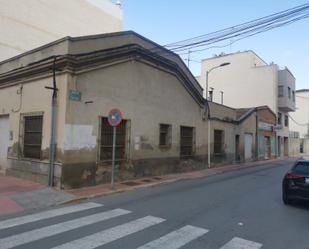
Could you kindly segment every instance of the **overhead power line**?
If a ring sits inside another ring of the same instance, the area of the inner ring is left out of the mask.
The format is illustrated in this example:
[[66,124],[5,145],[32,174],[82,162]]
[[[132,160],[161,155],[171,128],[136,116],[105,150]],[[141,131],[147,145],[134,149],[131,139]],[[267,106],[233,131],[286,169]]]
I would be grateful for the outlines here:
[[289,118],[296,124],[300,126],[309,126],[309,123],[304,123],[302,124],[296,121],[292,116],[288,114]]
[[[273,14],[250,21],[234,26],[209,33],[195,37],[172,43],[162,46],[169,50],[179,54],[184,52],[190,50],[190,54],[191,53],[197,52],[216,47],[225,47],[230,45],[240,40],[277,28],[282,27],[309,17],[309,3],[295,7]],[[232,38],[237,38],[225,45],[221,46],[210,46],[210,45],[224,41],[234,39]],[[161,53],[158,48],[155,48],[151,51]]]

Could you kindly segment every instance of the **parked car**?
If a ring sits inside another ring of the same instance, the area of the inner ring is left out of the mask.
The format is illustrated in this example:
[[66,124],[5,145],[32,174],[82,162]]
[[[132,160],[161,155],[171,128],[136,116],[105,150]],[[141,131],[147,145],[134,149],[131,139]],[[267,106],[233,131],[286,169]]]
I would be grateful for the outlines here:
[[282,184],[282,198],[284,203],[287,204],[291,204],[295,200],[309,200],[309,158],[303,158],[299,160],[298,160],[291,169],[285,175]]

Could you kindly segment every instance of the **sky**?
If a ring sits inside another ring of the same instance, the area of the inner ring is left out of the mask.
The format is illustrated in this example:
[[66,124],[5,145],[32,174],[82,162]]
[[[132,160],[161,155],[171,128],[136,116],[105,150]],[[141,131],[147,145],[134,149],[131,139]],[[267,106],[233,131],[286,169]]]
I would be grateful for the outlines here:
[[[261,0],[257,1],[249,0],[224,0],[220,1],[198,0],[122,0],[124,19],[124,30],[132,30],[162,45],[205,34],[235,25],[307,3],[309,1],[295,0]],[[199,61],[204,58],[208,58],[221,52],[227,53],[248,50],[253,50],[265,61],[269,63],[273,62],[281,66],[287,66],[296,78],[296,89],[309,88],[309,17],[284,27],[271,30],[237,42],[224,48],[207,50],[202,52],[191,54],[191,59],[195,60],[190,63],[190,69],[194,75],[200,75],[200,65]],[[224,44],[229,43],[229,41],[225,41]]]

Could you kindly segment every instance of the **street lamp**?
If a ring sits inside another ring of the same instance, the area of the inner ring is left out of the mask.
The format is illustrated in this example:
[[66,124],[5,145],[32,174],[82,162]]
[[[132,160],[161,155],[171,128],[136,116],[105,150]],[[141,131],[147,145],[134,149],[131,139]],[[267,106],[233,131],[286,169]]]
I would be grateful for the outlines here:
[[210,69],[206,71],[206,100],[208,100],[208,76],[211,71],[217,68],[223,67],[231,64],[230,62],[227,62],[223,63]]
[[208,101],[208,79],[209,73],[213,70],[217,68],[223,67],[231,64],[230,62],[226,62],[214,67],[206,71],[206,102],[208,110],[208,118],[207,116],[208,124],[208,142],[207,146],[208,152],[208,168],[210,168],[210,109]]

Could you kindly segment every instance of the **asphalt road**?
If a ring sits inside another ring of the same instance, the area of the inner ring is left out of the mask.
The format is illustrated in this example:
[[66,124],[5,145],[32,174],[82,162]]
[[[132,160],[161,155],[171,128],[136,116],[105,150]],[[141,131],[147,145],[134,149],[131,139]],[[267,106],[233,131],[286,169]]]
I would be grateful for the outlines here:
[[292,161],[277,161],[265,165],[198,179],[180,181],[170,184],[94,199],[84,204],[72,205],[61,210],[49,211],[14,220],[0,221],[0,249],[11,248],[27,248],[35,249],[56,248],[66,249],[73,248],[146,249],[178,249],[259,249],[309,249],[309,204],[303,203],[293,206],[285,206],[281,200],[281,181],[284,174],[292,164]]

